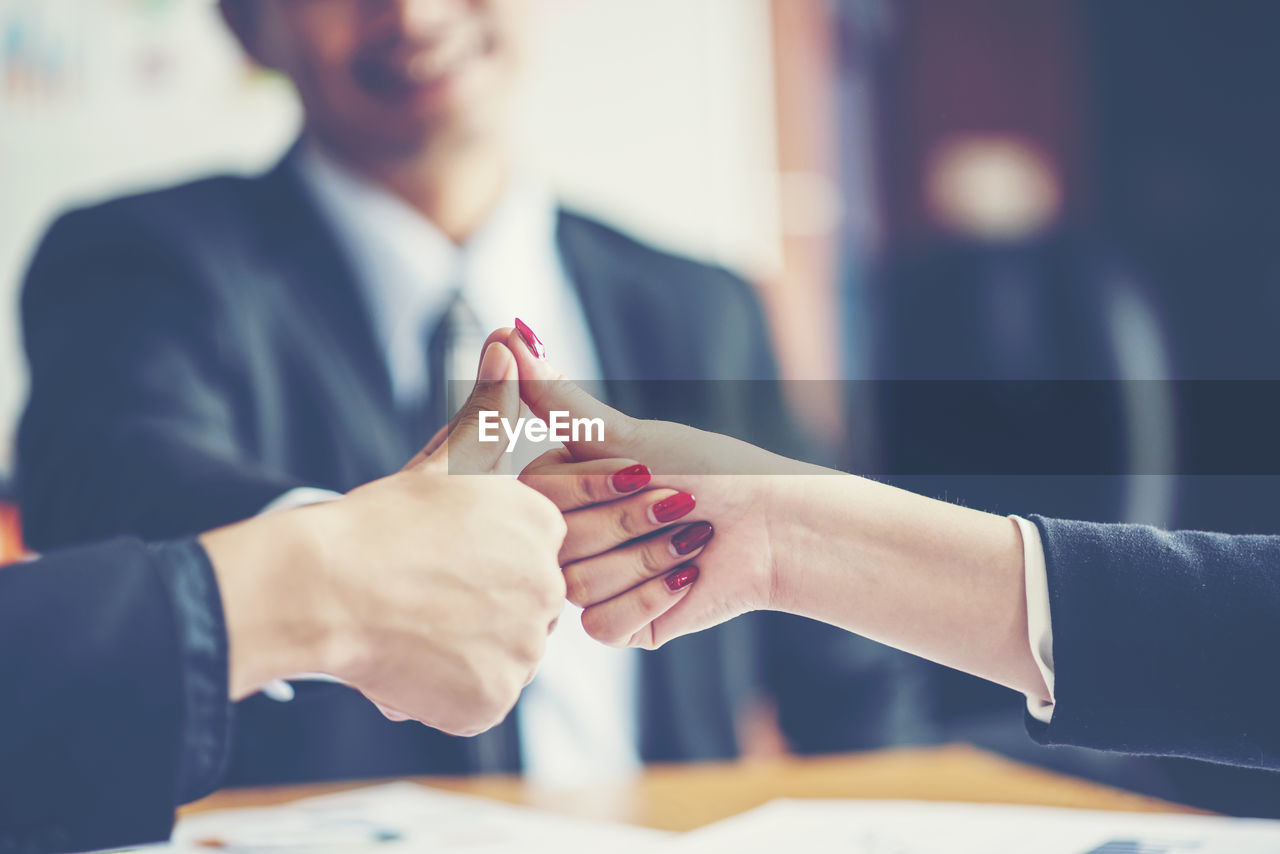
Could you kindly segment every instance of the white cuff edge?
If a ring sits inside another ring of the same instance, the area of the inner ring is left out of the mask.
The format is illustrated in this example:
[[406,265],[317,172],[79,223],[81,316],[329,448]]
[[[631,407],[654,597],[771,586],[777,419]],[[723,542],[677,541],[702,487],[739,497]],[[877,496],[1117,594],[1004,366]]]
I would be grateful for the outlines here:
[[1027,694],[1027,707],[1029,715],[1043,723],[1050,723],[1055,706],[1055,677],[1053,657],[1053,638],[1046,561],[1039,531],[1035,523],[1017,516],[1010,516],[1019,529],[1023,545],[1028,634],[1031,652],[1043,678],[1051,699],[1047,702]]
[[330,490],[313,487],[297,487],[287,491],[271,501],[259,511],[258,515],[269,515],[315,504],[328,502],[342,497],[341,494]]

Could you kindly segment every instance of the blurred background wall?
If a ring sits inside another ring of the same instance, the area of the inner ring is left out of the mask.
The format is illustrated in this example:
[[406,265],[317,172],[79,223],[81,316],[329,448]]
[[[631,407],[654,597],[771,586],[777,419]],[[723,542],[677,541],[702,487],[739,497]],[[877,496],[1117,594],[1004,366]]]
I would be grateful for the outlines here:
[[[521,136],[530,164],[551,178],[570,203],[595,212],[662,246],[728,265],[759,280],[774,275],[780,263],[775,172],[776,153],[769,2],[763,0],[533,0],[541,7],[541,38],[520,107]],[[212,0],[0,0],[0,473],[9,473],[14,425],[23,404],[26,384],[16,312],[19,283],[35,242],[55,214],[66,207],[219,170],[252,171],[267,167],[294,137],[299,113],[291,91],[275,77],[247,68],[224,30]]]
[[[1273,91],[1280,76],[1280,3],[1262,0],[531,0],[538,5],[541,38],[518,118],[525,156],[573,202],[663,246],[731,266],[760,285],[786,376],[807,379],[955,376],[975,378],[1273,379],[1280,371],[1277,232],[1280,228],[1280,122]],[[278,79],[244,66],[218,21],[212,0],[0,0],[0,476],[9,470],[12,431],[26,385],[15,312],[18,283],[34,242],[55,212],[67,206],[220,169],[257,170],[270,163],[294,135],[298,116],[291,93]],[[1061,512],[1237,530],[1272,530],[1269,481],[1191,478],[1138,513],[1135,503],[1063,504]],[[1231,439],[1150,409],[1123,442],[1186,454],[1187,437],[1210,446]],[[829,399],[809,402],[802,415],[831,438],[873,418]]]

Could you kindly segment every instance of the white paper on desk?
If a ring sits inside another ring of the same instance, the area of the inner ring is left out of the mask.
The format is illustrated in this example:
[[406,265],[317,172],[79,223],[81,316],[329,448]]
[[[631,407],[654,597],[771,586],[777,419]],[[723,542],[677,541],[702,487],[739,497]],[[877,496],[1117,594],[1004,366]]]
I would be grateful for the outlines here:
[[[180,852],[220,850],[245,854],[287,854],[351,852],[416,852],[482,854],[493,852],[555,852],[598,851],[651,854],[671,837],[667,833],[637,827],[577,819],[535,809],[431,789],[411,783],[395,783],[302,800],[281,806],[200,813],[180,821],[170,845],[155,850]],[[211,850],[208,840],[218,840],[223,847]]]
[[1280,851],[1280,822],[1195,816],[1120,813],[1033,807],[891,801],[781,800],[680,837],[666,849],[677,854],[744,854],[790,852],[856,854],[1185,854],[1275,854]]

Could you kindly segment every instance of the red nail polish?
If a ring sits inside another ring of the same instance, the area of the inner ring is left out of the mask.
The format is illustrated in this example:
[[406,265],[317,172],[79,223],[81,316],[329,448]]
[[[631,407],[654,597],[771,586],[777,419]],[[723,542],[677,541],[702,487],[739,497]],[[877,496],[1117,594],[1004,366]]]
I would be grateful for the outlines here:
[[714,534],[714,527],[709,522],[697,522],[678,531],[671,538],[670,543],[675,553],[680,556],[688,555],[706,545]]
[[671,592],[677,592],[690,585],[697,580],[699,573],[699,569],[695,566],[689,566],[675,570],[669,574],[664,581]]
[[516,317],[514,324],[524,342],[533,355],[538,359],[544,359],[546,356],[546,350],[544,345],[540,338],[536,335],[530,327],[520,319]]
[[696,500],[692,494],[685,492],[681,492],[658,502],[651,506],[650,512],[655,522],[663,524],[672,522],[687,515],[696,507]]
[[612,475],[611,482],[615,491],[624,494],[634,492],[647,485],[651,480],[651,473],[647,466],[638,464],[623,469]]

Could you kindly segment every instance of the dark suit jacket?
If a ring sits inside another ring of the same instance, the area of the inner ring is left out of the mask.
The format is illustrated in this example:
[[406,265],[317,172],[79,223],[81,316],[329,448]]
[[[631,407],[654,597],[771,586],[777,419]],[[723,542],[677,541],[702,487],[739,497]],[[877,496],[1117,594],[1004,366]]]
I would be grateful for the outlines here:
[[[126,533],[157,539],[190,533],[249,516],[293,486],[312,485],[343,491],[399,468],[428,437],[408,434],[395,410],[383,356],[375,342],[358,283],[286,161],[263,178],[214,178],[69,214],[50,229],[29,271],[22,307],[33,389],[19,439],[20,492],[28,541],[37,548]],[[596,339],[611,401],[633,414],[680,420],[790,452],[765,324],[749,286],[727,272],[658,252],[584,216],[561,212],[557,240]],[[388,724],[362,697],[329,686],[304,686],[290,705],[254,697],[239,706],[235,757],[228,783],[513,769],[519,765],[514,720],[475,740],[455,739],[424,727]],[[642,754],[649,759],[714,758],[735,754],[734,711],[761,679],[756,649],[781,645],[747,619],[673,643],[643,660]],[[907,660],[866,644],[852,657],[839,655],[846,676],[866,677],[869,688],[854,737],[879,744],[879,692],[897,690],[893,675]],[[841,726],[802,718],[800,729],[835,733]],[[726,380],[708,385],[679,383],[691,378]],[[815,707],[810,695],[795,703]]]
[[[171,587],[176,560],[207,561],[194,542],[154,548],[131,538],[68,550],[35,561],[0,569],[0,679],[5,695],[0,704],[0,851],[36,852],[96,849],[161,840],[168,837],[176,804],[208,792],[208,787],[192,791],[180,782],[195,750],[184,736],[184,720],[191,704],[181,634],[183,630]],[[226,710],[225,654],[216,694],[208,708]],[[226,652],[221,622],[212,628],[212,645]]]
[[1032,734],[1045,744],[1067,744],[1130,753],[1181,756],[1259,768],[1280,769],[1280,725],[1275,711],[1280,698],[1271,657],[1280,646],[1280,538],[1272,536],[1234,536],[1194,532],[1168,533],[1148,527],[1067,522],[1034,517],[1044,540],[1052,615],[1056,705],[1050,724],[1027,720]]

